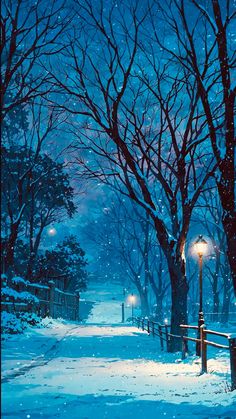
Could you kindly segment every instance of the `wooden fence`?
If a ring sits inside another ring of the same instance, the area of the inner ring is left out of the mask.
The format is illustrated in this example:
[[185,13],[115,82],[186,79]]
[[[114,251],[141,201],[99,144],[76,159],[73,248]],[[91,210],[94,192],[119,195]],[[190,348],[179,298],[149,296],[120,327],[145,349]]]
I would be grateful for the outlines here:
[[[147,334],[159,337],[160,341],[161,350],[164,350],[164,343],[166,343],[166,349],[169,353],[169,343],[171,337],[175,337],[181,339],[182,343],[182,359],[186,359],[187,347],[187,342],[192,341],[200,344],[201,351],[201,374],[206,373],[207,371],[207,345],[222,349],[229,350],[230,354],[231,387],[231,391],[236,390],[236,338],[227,333],[223,333],[206,329],[205,325],[200,326],[200,338],[187,336],[186,333],[189,330],[195,330],[198,334],[198,326],[184,325],[180,325],[181,331],[181,335],[174,335],[169,332],[170,325],[165,324],[163,325],[148,319],[144,318],[137,317],[133,319],[133,323],[136,323],[139,329],[141,327],[143,331],[145,330],[149,333]],[[210,341],[207,338],[208,335],[221,337],[227,339],[227,345],[223,345],[216,342]]]
[[79,303],[80,298],[78,293],[75,294],[71,293],[65,292],[55,287],[55,283],[53,281],[49,281],[49,286],[43,285],[30,283],[25,286],[18,286],[18,291],[27,290],[31,294],[36,297],[36,301],[23,302],[19,301],[2,301],[2,310],[5,310],[9,312],[13,312],[17,313],[22,312],[29,312],[37,314],[42,317],[49,316],[53,318],[61,317],[65,319],[78,321],[80,316]]

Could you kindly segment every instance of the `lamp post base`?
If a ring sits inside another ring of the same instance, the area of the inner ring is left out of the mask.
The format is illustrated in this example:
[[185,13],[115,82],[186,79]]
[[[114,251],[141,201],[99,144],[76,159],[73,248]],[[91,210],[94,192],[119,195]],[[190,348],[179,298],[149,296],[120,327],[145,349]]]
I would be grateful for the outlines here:
[[[204,318],[203,311],[199,311],[198,322],[198,331],[197,338],[200,339],[200,327],[205,323]],[[197,356],[201,356],[201,345],[199,340],[196,344],[196,354]]]

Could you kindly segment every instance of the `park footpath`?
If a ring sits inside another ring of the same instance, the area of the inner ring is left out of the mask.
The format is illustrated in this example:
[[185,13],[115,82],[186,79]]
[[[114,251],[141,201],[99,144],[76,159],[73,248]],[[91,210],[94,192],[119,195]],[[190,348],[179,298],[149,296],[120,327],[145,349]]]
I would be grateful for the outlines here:
[[208,362],[208,374],[200,375],[200,360],[193,355],[181,361],[181,354],[169,354],[161,351],[159,340],[147,335],[146,331],[138,330],[135,326],[126,325],[97,323],[77,324],[72,322],[44,319],[44,327],[27,329],[24,334],[10,337],[2,343],[2,417],[10,419],[35,418],[108,419],[124,418],[127,414],[131,418],[139,419],[174,418],[219,418],[236,419],[236,391],[230,392],[229,377],[229,352],[219,351]]

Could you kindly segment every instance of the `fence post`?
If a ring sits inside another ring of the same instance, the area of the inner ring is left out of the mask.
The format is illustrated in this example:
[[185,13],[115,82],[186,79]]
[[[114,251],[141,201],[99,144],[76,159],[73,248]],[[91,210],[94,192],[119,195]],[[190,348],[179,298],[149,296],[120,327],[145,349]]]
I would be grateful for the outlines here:
[[144,319],[142,317],[142,329],[144,332]]
[[147,323],[147,333],[150,334],[150,323],[148,318]]
[[206,335],[205,328],[205,324],[204,324],[200,326],[200,336],[201,358],[201,374],[206,373],[207,373],[207,346],[205,342]]
[[138,330],[140,327],[140,317],[137,318]]
[[161,351],[165,350],[164,349],[163,338],[162,332],[162,329],[160,325],[158,325],[159,336],[160,338]]
[[229,338],[229,339],[230,360],[231,376],[231,391],[236,390],[236,338]]
[[122,309],[122,321],[120,322],[124,323],[125,319],[124,307],[124,303],[123,301],[121,305]]
[[49,286],[49,313],[50,317],[54,318],[54,304],[55,288],[55,282],[51,280],[48,282]]
[[80,293],[77,291],[76,290],[75,297],[75,320],[79,321],[80,319]]

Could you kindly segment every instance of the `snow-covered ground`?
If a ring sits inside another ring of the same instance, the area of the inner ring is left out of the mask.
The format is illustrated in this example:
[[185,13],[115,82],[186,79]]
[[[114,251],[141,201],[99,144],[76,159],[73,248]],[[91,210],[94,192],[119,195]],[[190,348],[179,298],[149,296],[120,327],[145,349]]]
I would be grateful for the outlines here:
[[229,370],[228,359],[223,355],[215,361],[209,360],[209,374],[199,376],[200,367],[194,358],[182,362],[178,361],[176,355],[160,353],[158,341],[133,327],[126,326],[86,325],[81,326],[59,322],[54,329],[36,329],[18,338],[14,337],[4,344],[3,355],[4,382],[2,388],[2,416],[13,419],[30,418],[77,418],[82,419],[122,418],[126,415],[137,418],[191,418],[197,416],[201,418],[228,418],[232,419],[236,417],[235,393],[227,392],[226,380]]
[[[2,355],[3,378],[2,393],[2,417],[11,419],[36,418],[103,419],[115,419],[127,417],[138,419],[177,418],[186,419],[197,417],[201,419],[213,418],[236,419],[236,392],[229,392],[229,358],[227,352],[219,351],[214,353],[209,351],[208,373],[199,377],[200,367],[199,360],[194,356],[183,361],[179,360],[179,354],[168,354],[160,351],[158,339],[148,335],[129,324],[121,325],[120,305],[123,300],[122,290],[118,289],[114,292],[91,289],[86,297],[96,302],[87,324],[80,325],[64,321],[52,321],[48,328],[30,328],[22,335],[14,336],[3,342]],[[46,318],[45,323],[50,322]]]

